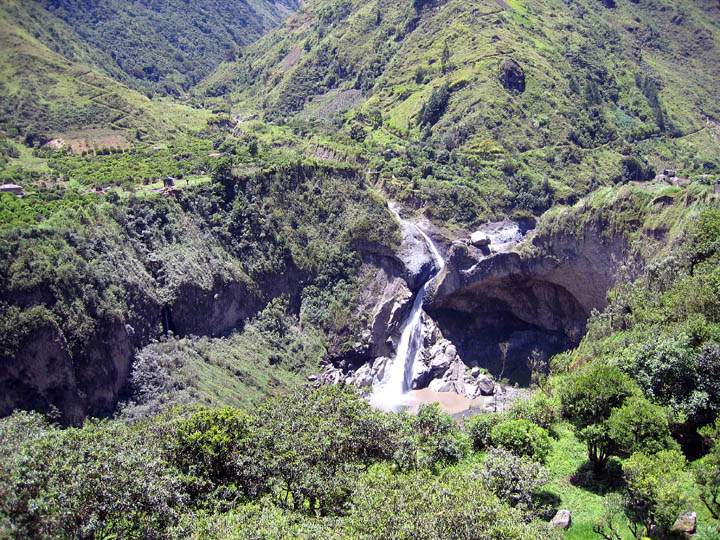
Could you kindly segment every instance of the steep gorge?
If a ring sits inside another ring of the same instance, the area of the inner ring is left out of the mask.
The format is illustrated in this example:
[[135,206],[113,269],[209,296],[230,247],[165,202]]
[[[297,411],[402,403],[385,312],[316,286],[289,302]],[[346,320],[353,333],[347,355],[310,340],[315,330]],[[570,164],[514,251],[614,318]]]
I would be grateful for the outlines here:
[[[670,252],[683,239],[674,228],[678,213],[674,207],[692,207],[695,195],[689,193],[671,198],[658,194],[666,190],[661,183],[602,190],[570,207],[559,208],[543,217],[537,223],[527,220],[487,223],[473,234],[456,232],[453,241],[447,239],[451,235],[427,222],[421,222],[443,248],[445,266],[432,281],[423,303],[423,331],[411,385],[412,389],[427,388],[462,393],[479,391],[480,381],[468,373],[486,370],[497,380],[505,379],[523,386],[530,382],[531,360],[542,366],[554,355],[576,346],[585,334],[587,322],[593,312],[603,310],[607,303],[607,293],[619,282],[635,279],[643,274],[648,263]],[[412,313],[411,307],[418,298],[418,288],[387,287],[374,312],[371,327],[365,335],[373,335],[372,342],[385,344],[385,350],[366,349],[365,364],[339,365],[343,373],[332,377],[364,387],[381,385],[386,369],[400,351],[401,333]],[[432,258],[422,244],[406,234],[399,252],[405,264],[417,269],[424,267],[418,260],[431,264]]]

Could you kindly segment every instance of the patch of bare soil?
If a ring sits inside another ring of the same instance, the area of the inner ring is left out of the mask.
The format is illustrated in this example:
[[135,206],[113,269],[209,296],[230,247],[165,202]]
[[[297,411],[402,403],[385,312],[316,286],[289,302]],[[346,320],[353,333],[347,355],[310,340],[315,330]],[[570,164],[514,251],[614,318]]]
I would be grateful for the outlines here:
[[127,150],[130,146],[130,142],[122,132],[108,129],[86,129],[56,134],[52,140],[46,145],[53,149],[60,149],[65,148],[73,153],[78,154],[96,152],[102,150]]
[[302,49],[298,46],[294,46],[286,56],[282,60],[279,65],[279,69],[281,72],[285,72],[292,68],[299,61],[302,56]]

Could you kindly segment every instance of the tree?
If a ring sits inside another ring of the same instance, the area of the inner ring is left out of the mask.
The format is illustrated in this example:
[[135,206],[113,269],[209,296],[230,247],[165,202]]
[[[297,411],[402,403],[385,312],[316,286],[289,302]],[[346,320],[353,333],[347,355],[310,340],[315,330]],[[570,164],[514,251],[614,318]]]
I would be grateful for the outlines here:
[[395,416],[373,410],[368,403],[351,390],[335,386],[326,386],[319,389],[303,388],[287,395],[270,400],[256,411],[251,429],[252,435],[245,453],[237,453],[236,466],[242,469],[262,465],[266,472],[267,487],[273,492],[281,505],[296,510],[305,510],[311,514],[326,514],[340,510],[352,491],[359,474],[371,464],[391,457],[396,444],[399,428]]
[[549,478],[547,469],[539,463],[528,458],[518,456],[507,450],[500,448],[494,448],[489,450],[485,458],[480,475],[485,485],[500,498],[508,502],[511,506],[529,510],[534,507],[534,497],[542,486],[548,482]]
[[505,421],[493,427],[491,431],[491,441],[493,446],[505,449],[520,457],[527,457],[542,462],[545,460],[550,449],[550,439],[546,430],[527,420],[523,419],[514,419]]
[[459,429],[452,417],[441,411],[437,404],[421,406],[416,416],[405,417],[403,431],[393,458],[395,462],[401,470],[418,470],[426,468],[436,468],[442,465],[457,463],[466,455],[469,446],[467,438]]
[[652,454],[660,451],[677,447],[677,443],[673,440],[669,429],[667,413],[664,408],[653,404],[643,397],[638,396],[627,399],[621,407],[614,409],[607,423],[609,439],[613,442],[613,449],[616,454],[622,456],[628,456],[637,452]]
[[474,450],[479,451],[483,450],[491,444],[491,431],[493,427],[507,419],[507,416],[499,413],[488,413],[486,414],[479,414],[470,418],[465,425],[466,430],[469,436]]
[[639,394],[639,390],[636,384],[617,368],[598,361],[584,367],[570,376],[560,390],[560,398],[563,415],[573,424],[588,447],[588,456],[596,474],[603,472],[613,451],[612,441],[609,437],[607,422],[614,408],[621,406],[627,398]]
[[715,519],[720,519],[720,445],[717,444],[720,439],[720,420],[717,420],[714,425],[707,426],[701,430],[701,434],[705,437],[707,442],[711,445],[711,450],[706,456],[696,463],[694,470],[697,482],[700,487],[700,497],[707,509]]
[[175,423],[174,430],[168,444],[168,453],[171,462],[189,478],[197,495],[208,494],[221,485],[239,484],[246,495],[257,495],[258,479],[247,478],[249,470],[240,470],[234,466],[234,453],[244,451],[249,437],[251,422],[250,416],[237,409],[227,407],[218,409],[203,408],[187,418],[182,418]]
[[428,100],[423,106],[420,112],[419,121],[419,126],[427,126],[429,127],[435,124],[442,116],[444,114],[448,104],[450,93],[448,84],[445,83],[434,90]]
[[420,14],[423,9],[429,4],[431,0],[413,0],[413,7],[416,13],[416,14]]
[[639,523],[644,527],[644,536],[660,536],[670,530],[676,518],[683,512],[688,510],[688,502],[687,487],[691,481],[685,469],[686,465],[685,457],[678,450],[665,450],[655,454],[635,453],[623,463],[623,473],[628,492],[627,511],[634,522]]
[[444,44],[443,50],[441,56],[441,69],[443,74],[447,74],[451,67],[450,64],[450,59],[451,55],[447,39]]
[[52,428],[32,434],[2,467],[9,474],[0,474],[0,518],[9,519],[16,536],[23,538],[73,538],[84,539],[114,537],[123,538],[147,538],[173,524],[178,516],[177,510],[183,503],[182,487],[176,473],[164,460],[159,445],[148,432],[148,425],[129,426],[116,422],[87,422],[83,428],[60,429]]

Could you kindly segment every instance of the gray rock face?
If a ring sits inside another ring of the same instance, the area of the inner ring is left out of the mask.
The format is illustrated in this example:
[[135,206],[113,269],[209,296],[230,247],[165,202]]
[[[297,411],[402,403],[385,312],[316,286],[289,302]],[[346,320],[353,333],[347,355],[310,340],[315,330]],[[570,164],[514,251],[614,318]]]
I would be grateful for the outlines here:
[[340,370],[332,368],[325,372],[321,378],[324,384],[336,384],[343,382],[349,385],[353,385],[361,389],[368,389],[383,378],[385,367],[390,359],[386,357],[377,357],[374,361],[364,364],[353,373],[346,375]]
[[564,530],[569,528],[571,525],[571,512],[568,510],[560,509],[556,514],[551,521],[551,525],[555,528]]
[[522,384],[529,382],[528,358],[536,349],[546,357],[575,345],[584,333],[587,319],[593,309],[602,309],[606,302],[606,292],[615,284],[620,265],[628,263],[632,267],[634,260],[628,257],[628,244],[624,236],[613,237],[603,233],[603,223],[588,223],[579,232],[535,234],[522,252],[514,247],[522,228],[511,222],[489,223],[482,233],[495,236],[489,251],[495,251],[500,245],[509,246],[506,250],[492,253],[482,252],[471,245],[458,242],[452,245],[445,270],[438,278],[429,294],[426,309],[437,323],[445,337],[457,347],[458,354],[471,365],[479,365],[489,370],[493,376],[506,378]]
[[525,227],[518,222],[507,220],[502,221],[487,223],[478,228],[471,236],[471,244],[476,245],[474,238],[476,236],[486,238],[493,251],[498,252],[502,252],[508,250],[523,240]]
[[432,255],[425,241],[416,228],[401,222],[402,239],[400,248],[397,254],[404,266],[405,270],[404,277],[412,291],[417,291],[430,277],[434,264]]
[[388,283],[383,291],[381,298],[373,310],[370,331],[370,346],[374,355],[391,354],[394,350],[393,336],[399,335],[403,323],[411,307],[413,295],[403,280],[399,278],[395,278]]
[[470,240],[471,244],[477,247],[485,247],[491,245],[491,238],[486,234],[482,231],[477,231],[471,234]]

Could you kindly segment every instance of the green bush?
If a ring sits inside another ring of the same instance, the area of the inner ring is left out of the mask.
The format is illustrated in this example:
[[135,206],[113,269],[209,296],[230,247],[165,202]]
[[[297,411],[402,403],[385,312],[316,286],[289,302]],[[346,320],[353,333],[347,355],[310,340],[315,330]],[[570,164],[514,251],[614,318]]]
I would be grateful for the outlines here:
[[465,428],[471,440],[472,446],[475,451],[480,451],[491,445],[491,430],[497,425],[507,419],[507,415],[496,413],[489,413],[487,414],[480,414],[472,417],[465,422]]
[[542,392],[538,392],[529,399],[516,401],[511,407],[508,414],[511,418],[528,420],[542,427],[547,430],[551,430],[554,424],[558,422],[559,418],[558,405],[557,400],[549,397]]
[[[80,429],[42,429],[22,417],[3,420],[0,424],[0,445],[12,444],[16,446],[9,459],[3,460],[0,472],[0,530],[7,519],[16,538],[148,538],[175,522],[184,502],[184,493],[176,475],[163,458],[158,442],[149,434],[146,423],[135,426],[109,422],[90,422]],[[7,429],[17,432],[26,439],[20,446],[3,436]],[[0,457],[6,453],[0,448]]]
[[401,435],[396,448],[393,458],[397,466],[404,471],[428,468],[436,469],[442,466],[457,463],[466,455],[470,443],[451,416],[441,411],[437,404],[421,406],[416,416],[406,417]]
[[720,419],[713,425],[707,426],[701,430],[701,434],[705,437],[707,443],[710,447],[710,452],[695,464],[694,469],[696,480],[700,488],[700,497],[708,510],[715,519],[720,519]]
[[167,443],[170,461],[183,473],[190,476],[194,486],[194,490],[209,493],[221,484],[238,484],[247,495],[257,495],[256,484],[246,477],[247,470],[240,471],[234,465],[235,454],[244,450],[250,435],[251,419],[245,412],[227,407],[216,409],[202,409],[194,413],[188,418],[179,420],[174,427],[174,432]]
[[634,521],[642,524],[645,528],[645,536],[661,537],[669,531],[675,520],[681,513],[690,510],[688,491],[691,480],[689,475],[685,470],[686,458],[678,450],[666,450],[652,455],[641,453],[634,454],[623,463],[623,473],[628,492],[627,509]]
[[352,512],[349,518],[350,526],[347,537],[368,540],[387,538],[395,540],[479,540],[483,539],[524,540],[553,538],[553,534],[546,523],[535,521],[526,522],[526,516],[518,509],[511,508],[496,497],[474,473],[453,473],[436,476],[427,471],[404,474],[394,474],[386,468],[378,468],[370,472],[359,485],[353,499]]
[[637,452],[652,454],[660,451],[677,447],[671,435],[668,422],[668,413],[664,408],[653,404],[643,397],[634,397],[625,401],[622,407],[614,409],[607,423],[608,435],[614,446],[614,452],[621,456],[628,456]]
[[521,419],[507,420],[494,426],[491,430],[490,438],[493,446],[505,449],[521,457],[528,457],[543,462],[549,453],[551,444],[547,430],[527,420]]
[[502,500],[507,502],[514,507],[519,507],[525,510],[532,510],[535,505],[536,496],[542,486],[548,482],[549,476],[547,469],[539,463],[527,457],[520,457],[507,450],[499,448],[494,448],[489,450],[485,458],[481,472],[481,477],[485,485]]

